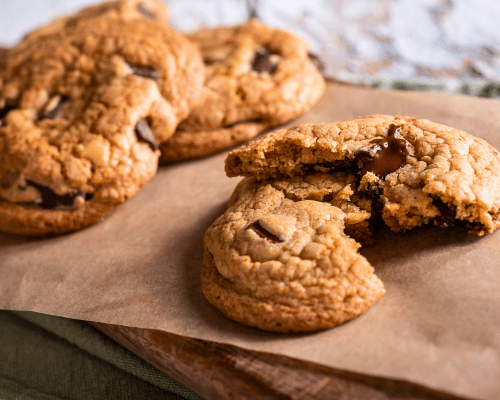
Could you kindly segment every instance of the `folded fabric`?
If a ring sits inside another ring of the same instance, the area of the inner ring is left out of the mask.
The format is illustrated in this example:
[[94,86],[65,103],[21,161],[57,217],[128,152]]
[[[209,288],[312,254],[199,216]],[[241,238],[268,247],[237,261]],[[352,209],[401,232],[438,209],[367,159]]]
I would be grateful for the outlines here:
[[30,312],[0,311],[0,380],[0,399],[54,400],[59,399],[143,399],[200,400],[198,396],[113,341],[86,323],[65,318]]

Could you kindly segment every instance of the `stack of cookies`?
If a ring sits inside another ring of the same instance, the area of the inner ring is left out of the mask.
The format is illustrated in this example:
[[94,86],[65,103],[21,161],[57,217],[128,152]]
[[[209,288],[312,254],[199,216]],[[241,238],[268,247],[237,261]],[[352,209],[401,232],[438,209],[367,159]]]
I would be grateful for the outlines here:
[[425,120],[400,116],[374,115],[334,123],[302,125],[272,132],[230,153],[226,160],[227,176],[244,176],[230,199],[228,211],[214,222],[205,235],[205,253],[201,274],[202,290],[208,300],[231,319],[266,330],[282,332],[309,331],[334,327],[363,313],[385,294],[384,286],[367,260],[357,252],[361,244],[373,244],[375,221],[384,222],[392,231],[401,232],[426,224],[441,226],[459,225],[480,236],[491,233],[500,226],[500,155],[490,144],[465,132]]
[[160,0],[124,0],[107,2],[59,19],[30,33],[16,46],[8,50],[0,67],[0,231],[31,235],[57,234],[76,230],[97,222],[133,196],[156,174],[158,162],[170,162],[208,155],[245,141],[272,127],[293,119],[309,109],[324,92],[324,81],[303,41],[289,33],[268,27],[255,21],[239,26],[207,29],[188,35],[182,35],[167,27],[168,9]]

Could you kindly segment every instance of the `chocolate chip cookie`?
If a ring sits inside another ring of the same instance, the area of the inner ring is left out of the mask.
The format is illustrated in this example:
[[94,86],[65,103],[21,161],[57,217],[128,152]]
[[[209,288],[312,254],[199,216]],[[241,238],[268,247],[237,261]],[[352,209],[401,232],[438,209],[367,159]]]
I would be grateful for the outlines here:
[[500,185],[500,157],[498,152],[486,142],[460,130],[421,119],[399,116],[374,115],[334,123],[302,125],[272,132],[230,153],[226,160],[227,176],[246,176],[233,193],[227,211],[208,230],[205,237],[205,254],[201,275],[203,293],[210,302],[234,320],[266,330],[287,332],[322,329],[334,326],[362,313],[384,294],[383,286],[366,260],[357,253],[359,245],[373,243],[374,222],[379,216],[395,232],[403,231],[425,224],[466,226],[470,232],[479,235],[492,233],[499,225]]
[[159,155],[158,144],[168,139],[174,132],[179,121],[187,116],[197,101],[203,84],[204,70],[200,53],[187,39],[163,25],[145,18],[127,20],[104,17],[78,20],[61,30],[29,39],[10,49],[7,60],[0,68],[0,231],[34,235],[65,232],[81,228],[99,220],[136,193],[155,174]]
[[226,171],[229,176],[249,176],[261,179],[276,177],[304,175],[313,172],[347,171],[358,176],[360,191],[371,194],[377,201],[383,220],[393,231],[403,231],[428,223],[445,226],[459,224],[467,226],[471,232],[481,235],[490,233],[499,227],[500,187],[500,157],[498,151],[486,142],[463,131],[422,119],[399,116],[374,115],[335,123],[302,125],[286,130],[275,131],[230,153],[226,160]]
[[[304,180],[292,178],[260,182],[250,178],[243,180],[234,193],[228,210],[208,230],[205,237],[205,253],[201,274],[202,291],[209,302],[236,321],[265,330],[281,332],[308,331],[330,328],[362,314],[384,295],[385,289],[367,260],[357,252],[360,244],[346,234],[346,227],[366,224],[372,213],[359,205],[353,197],[354,178],[345,174],[313,174]],[[365,226],[351,231],[361,237],[364,232]]]
[[305,42],[290,33],[266,26],[256,20],[239,26],[204,29],[187,36],[190,40],[198,46],[204,58],[206,73],[203,101],[179,127],[174,136],[161,146],[161,162],[169,162],[207,155],[233,146],[257,135],[270,127],[276,126],[292,119],[308,110],[322,95],[325,85]]

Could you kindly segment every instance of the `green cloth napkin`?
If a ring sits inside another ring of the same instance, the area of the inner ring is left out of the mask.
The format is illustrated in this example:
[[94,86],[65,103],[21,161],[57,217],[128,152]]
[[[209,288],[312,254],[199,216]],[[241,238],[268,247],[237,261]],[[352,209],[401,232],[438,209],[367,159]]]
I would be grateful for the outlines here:
[[[0,311],[0,400],[47,400],[66,399],[85,400],[98,399],[103,400],[126,399],[200,399],[198,396],[131,353],[86,323],[69,319],[28,312]],[[483,81],[459,82],[452,80],[413,80],[411,81],[366,81],[358,82],[374,87],[386,89],[433,91],[464,94],[490,98],[500,98],[500,83]]]
[[198,396],[113,341],[86,323],[65,318],[30,312],[0,311],[0,400],[57,400],[61,399],[90,400],[139,399],[200,400]]

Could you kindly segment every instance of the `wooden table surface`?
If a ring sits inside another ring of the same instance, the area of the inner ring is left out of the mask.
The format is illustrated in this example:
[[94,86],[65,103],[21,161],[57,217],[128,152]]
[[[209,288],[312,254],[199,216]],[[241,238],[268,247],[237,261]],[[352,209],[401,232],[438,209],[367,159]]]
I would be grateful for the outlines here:
[[349,400],[353,399],[388,400],[462,400],[467,399],[404,381],[371,376],[323,366],[317,364],[282,356],[245,350],[234,346],[189,338],[157,330],[136,328],[92,322],[94,327],[155,367],[173,378],[206,400],[234,399],[242,400],[249,399],[294,399],[327,400],[336,399]]

